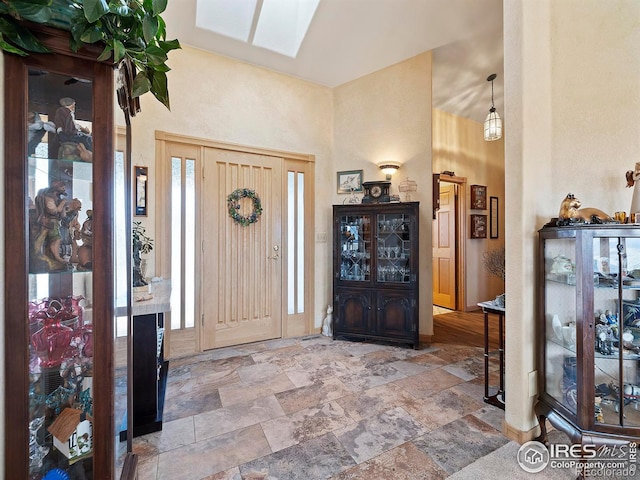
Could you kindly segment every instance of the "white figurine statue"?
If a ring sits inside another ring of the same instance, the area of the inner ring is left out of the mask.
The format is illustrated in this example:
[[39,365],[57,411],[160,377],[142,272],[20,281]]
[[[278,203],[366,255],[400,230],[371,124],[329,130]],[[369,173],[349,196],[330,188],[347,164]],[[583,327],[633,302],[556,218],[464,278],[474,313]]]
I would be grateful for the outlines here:
[[328,305],[327,310],[327,314],[325,317],[323,321],[322,330],[322,335],[330,337],[332,337],[333,333],[332,332],[332,312],[333,310],[331,305]]

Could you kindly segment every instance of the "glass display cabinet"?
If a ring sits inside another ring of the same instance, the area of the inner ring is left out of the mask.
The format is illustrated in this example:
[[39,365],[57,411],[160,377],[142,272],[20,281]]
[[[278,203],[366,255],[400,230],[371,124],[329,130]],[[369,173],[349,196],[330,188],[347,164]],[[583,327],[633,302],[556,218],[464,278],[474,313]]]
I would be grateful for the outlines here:
[[115,424],[113,410],[114,388],[113,336],[113,122],[114,74],[112,65],[96,62],[99,50],[73,53],[68,50],[69,38],[64,31],[42,28],[39,36],[52,53],[25,56],[4,55],[5,91],[5,318],[5,479],[110,479],[114,477]]
[[639,226],[614,224],[559,227],[545,227],[539,233],[538,331],[539,345],[539,398],[535,408],[542,431],[541,440],[546,441],[546,419],[558,429],[567,433],[573,443],[615,444],[636,441],[640,435],[640,232]]
[[334,338],[342,337],[352,339],[375,339],[405,343],[417,348],[419,344],[417,295],[418,287],[418,202],[403,203],[388,203],[360,205],[334,205],[333,210],[334,232],[334,287],[333,330]]

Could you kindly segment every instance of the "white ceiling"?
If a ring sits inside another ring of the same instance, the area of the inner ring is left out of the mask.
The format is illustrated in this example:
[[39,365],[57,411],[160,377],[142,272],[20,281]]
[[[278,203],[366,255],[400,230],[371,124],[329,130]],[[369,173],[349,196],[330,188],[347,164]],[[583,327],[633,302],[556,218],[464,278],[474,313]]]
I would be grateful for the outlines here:
[[480,122],[486,117],[491,103],[491,85],[485,80],[490,73],[498,73],[494,86],[495,104],[499,114],[503,115],[503,73],[502,0],[321,0],[296,58],[292,58],[196,27],[196,0],[175,0],[170,2],[163,16],[167,24],[167,38],[179,38],[181,43],[295,76],[318,84],[334,87],[394,64],[429,50],[433,50],[433,103],[436,108]]

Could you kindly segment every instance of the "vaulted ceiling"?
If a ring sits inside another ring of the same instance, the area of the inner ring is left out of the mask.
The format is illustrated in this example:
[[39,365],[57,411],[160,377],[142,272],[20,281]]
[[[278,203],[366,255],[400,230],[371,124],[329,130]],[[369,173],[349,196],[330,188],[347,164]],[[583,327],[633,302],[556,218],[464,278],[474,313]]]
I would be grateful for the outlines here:
[[[334,87],[394,64],[429,50],[433,50],[433,107],[482,123],[491,104],[491,87],[486,79],[490,73],[498,73],[494,86],[495,103],[499,113],[503,113],[503,73],[502,0],[320,0],[307,32],[295,58],[211,31],[203,14],[214,2],[227,7],[234,4],[256,4],[259,8],[266,0],[177,0],[168,3],[168,8],[163,16],[167,23],[167,35],[185,44],[291,75],[319,84]],[[286,2],[291,0],[268,0],[279,2]]]

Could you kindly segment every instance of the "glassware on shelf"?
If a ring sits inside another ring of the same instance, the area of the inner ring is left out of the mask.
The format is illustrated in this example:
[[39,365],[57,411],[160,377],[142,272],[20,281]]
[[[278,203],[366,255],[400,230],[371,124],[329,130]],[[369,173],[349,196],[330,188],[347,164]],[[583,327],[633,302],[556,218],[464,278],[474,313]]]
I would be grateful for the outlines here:
[[74,333],[72,328],[62,325],[59,317],[47,317],[44,318],[44,327],[32,335],[31,339],[31,343],[41,361],[41,366],[46,368],[58,366],[62,363]]

